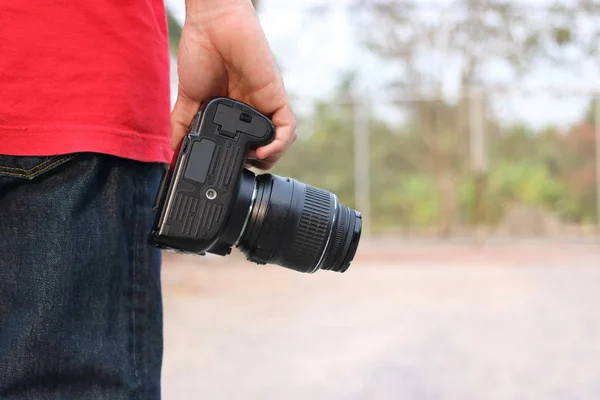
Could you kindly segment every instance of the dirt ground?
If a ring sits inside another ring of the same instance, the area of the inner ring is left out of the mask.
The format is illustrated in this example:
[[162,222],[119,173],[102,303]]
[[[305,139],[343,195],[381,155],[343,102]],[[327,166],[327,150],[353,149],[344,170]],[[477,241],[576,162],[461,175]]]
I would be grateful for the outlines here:
[[344,275],[322,270],[310,276],[273,266],[259,267],[234,257],[225,258],[165,255],[164,275],[166,337],[163,376],[164,399],[285,400],[396,400],[534,400],[600,400],[600,246],[588,243],[498,243],[480,249],[468,244],[409,243],[392,241],[364,244],[355,263]]

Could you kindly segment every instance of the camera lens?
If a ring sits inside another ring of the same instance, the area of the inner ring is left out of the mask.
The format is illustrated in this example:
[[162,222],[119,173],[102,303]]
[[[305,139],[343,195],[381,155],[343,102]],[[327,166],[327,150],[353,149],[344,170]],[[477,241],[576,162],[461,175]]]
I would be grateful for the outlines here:
[[240,187],[236,209],[247,209],[246,218],[242,221],[240,217],[234,218],[233,226],[241,226],[240,233],[236,246],[249,260],[258,264],[273,264],[306,273],[313,273],[320,269],[344,273],[349,267],[356,253],[362,230],[362,219],[360,213],[340,203],[333,193],[305,184],[293,179],[270,174],[257,175],[253,187],[249,183],[250,175],[244,173]]

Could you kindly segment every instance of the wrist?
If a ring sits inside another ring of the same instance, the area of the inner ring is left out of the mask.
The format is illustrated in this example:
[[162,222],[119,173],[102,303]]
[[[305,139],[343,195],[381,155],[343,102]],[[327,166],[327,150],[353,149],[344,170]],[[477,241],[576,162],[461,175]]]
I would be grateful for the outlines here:
[[210,22],[224,15],[240,11],[249,7],[253,10],[253,6],[251,0],[186,0],[186,21],[194,22],[198,21],[203,23]]

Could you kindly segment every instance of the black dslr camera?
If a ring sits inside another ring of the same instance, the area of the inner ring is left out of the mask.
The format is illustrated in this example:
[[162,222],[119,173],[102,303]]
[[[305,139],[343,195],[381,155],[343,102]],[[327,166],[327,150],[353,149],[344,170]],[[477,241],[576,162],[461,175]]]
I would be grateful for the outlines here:
[[163,179],[155,205],[156,217],[152,234],[152,243],[160,248],[190,254],[203,255],[207,253],[226,256],[236,247],[252,262],[259,264],[274,264],[304,273],[313,273],[320,269],[345,273],[354,257],[361,237],[362,221],[360,213],[341,204],[334,194],[291,179],[269,174],[256,175],[245,167],[249,150],[269,144],[275,136],[275,129],[271,120],[246,104],[227,98],[216,98],[201,108],[193,120],[189,130]]

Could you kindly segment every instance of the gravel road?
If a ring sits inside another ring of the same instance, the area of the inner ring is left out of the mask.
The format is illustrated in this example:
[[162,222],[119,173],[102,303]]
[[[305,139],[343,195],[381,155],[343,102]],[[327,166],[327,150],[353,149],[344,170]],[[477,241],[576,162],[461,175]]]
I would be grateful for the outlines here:
[[165,354],[162,389],[166,400],[252,400],[435,400],[534,400],[600,400],[600,250],[594,246],[565,246],[545,245],[508,251],[502,247],[484,250],[420,247],[413,251],[399,251],[395,246],[364,253],[345,275],[322,271],[310,276],[276,267],[258,267],[233,259],[196,258],[170,255],[165,257]]

